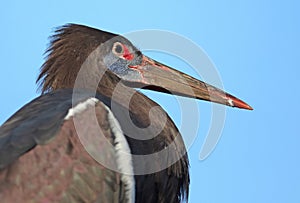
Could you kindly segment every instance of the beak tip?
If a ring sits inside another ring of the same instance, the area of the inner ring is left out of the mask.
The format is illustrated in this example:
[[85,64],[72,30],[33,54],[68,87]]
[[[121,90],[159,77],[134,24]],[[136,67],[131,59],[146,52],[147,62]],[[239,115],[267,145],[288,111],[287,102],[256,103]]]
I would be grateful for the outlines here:
[[250,110],[254,110],[249,104],[247,109]]
[[248,110],[253,110],[253,108],[251,106],[244,102],[238,99],[236,101],[235,99],[232,103],[234,104],[231,106],[235,107]]
[[253,110],[253,108],[249,105],[243,101],[231,95],[227,94],[227,101],[229,105],[229,106],[234,107],[235,107],[248,110]]
[[239,108],[249,110],[253,110],[253,108],[249,105],[245,103],[245,105],[243,106],[236,106]]

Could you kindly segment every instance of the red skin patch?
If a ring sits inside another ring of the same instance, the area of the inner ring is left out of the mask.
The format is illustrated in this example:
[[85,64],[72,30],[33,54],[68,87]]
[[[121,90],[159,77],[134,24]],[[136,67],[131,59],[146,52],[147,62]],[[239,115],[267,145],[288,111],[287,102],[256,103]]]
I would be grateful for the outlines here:
[[127,60],[132,60],[134,58],[133,54],[129,52],[128,48],[124,45],[123,46],[124,52],[123,57]]

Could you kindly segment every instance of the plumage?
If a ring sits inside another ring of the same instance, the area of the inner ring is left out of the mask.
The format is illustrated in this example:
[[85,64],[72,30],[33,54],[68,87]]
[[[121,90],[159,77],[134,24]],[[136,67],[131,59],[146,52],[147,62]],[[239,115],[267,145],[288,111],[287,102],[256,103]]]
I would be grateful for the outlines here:
[[[177,71],[146,57],[127,40],[122,36],[80,25],[68,24],[57,29],[51,40],[46,59],[37,81],[42,92],[41,96],[28,103],[6,121],[0,128],[0,199],[6,202],[167,202],[179,202],[187,200],[189,191],[189,164],[186,150],[181,135],[172,120],[159,105],[132,87],[138,87],[207,100],[231,106],[250,109],[250,106],[238,99],[216,88]],[[131,153],[130,157],[122,155],[123,150]],[[187,87],[193,87],[188,92]],[[169,81],[169,76],[174,78]],[[151,119],[152,114],[156,119]]]

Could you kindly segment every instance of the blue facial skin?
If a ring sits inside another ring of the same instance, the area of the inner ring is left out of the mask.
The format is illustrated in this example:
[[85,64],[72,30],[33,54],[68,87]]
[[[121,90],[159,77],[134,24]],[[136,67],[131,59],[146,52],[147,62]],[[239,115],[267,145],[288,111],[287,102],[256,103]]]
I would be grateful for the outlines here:
[[126,61],[120,58],[118,60],[113,63],[108,67],[109,69],[110,70],[116,74],[120,77],[127,75],[129,71],[133,71],[132,70],[128,68],[129,63]]
[[134,54],[134,58],[131,60],[127,60],[117,56],[113,53],[111,52],[105,56],[103,61],[108,69],[113,72],[117,75],[122,79],[128,81],[137,82],[142,80],[140,73],[137,70],[129,68],[129,65],[136,66],[134,65],[138,65],[142,63],[142,55],[140,51],[134,51],[130,52]]

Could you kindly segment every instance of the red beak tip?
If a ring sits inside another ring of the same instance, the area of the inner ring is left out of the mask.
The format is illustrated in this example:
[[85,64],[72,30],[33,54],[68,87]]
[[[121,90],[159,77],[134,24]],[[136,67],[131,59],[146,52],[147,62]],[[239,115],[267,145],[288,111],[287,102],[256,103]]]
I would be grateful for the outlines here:
[[248,104],[248,108],[246,109],[251,110],[255,110],[250,106]]
[[239,108],[249,110],[253,110],[253,108],[249,105],[241,100],[233,97],[234,98],[228,98],[228,102],[230,105],[230,106]]
[[246,104],[243,106],[238,106],[236,107],[248,110],[253,110],[253,109],[250,105]]
[[244,102],[240,100],[237,100],[232,103],[234,104],[233,107],[235,107],[248,110],[253,110],[253,108],[251,106]]

